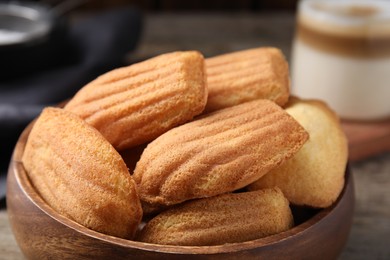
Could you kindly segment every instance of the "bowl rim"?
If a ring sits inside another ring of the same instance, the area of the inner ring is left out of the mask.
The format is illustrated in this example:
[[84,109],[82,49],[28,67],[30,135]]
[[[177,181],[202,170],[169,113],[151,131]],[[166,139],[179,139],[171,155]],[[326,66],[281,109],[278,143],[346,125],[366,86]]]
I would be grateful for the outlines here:
[[88,228],[64,216],[57,212],[46,203],[35,189],[31,183],[21,160],[27,139],[35,120],[24,129],[16,145],[11,161],[10,167],[13,167],[12,171],[15,176],[17,184],[28,199],[46,215],[78,233],[94,239],[103,241],[107,243],[112,243],[121,247],[172,254],[202,254],[207,255],[221,253],[228,253],[252,249],[265,246],[269,246],[291,238],[303,235],[307,230],[315,228],[325,218],[330,215],[340,206],[340,202],[347,190],[347,186],[352,185],[351,180],[349,165],[346,165],[344,186],[336,201],[329,207],[322,209],[309,219],[302,223],[286,231],[266,237],[248,241],[209,246],[185,246],[165,245],[148,243],[132,240],[116,237],[98,232]]

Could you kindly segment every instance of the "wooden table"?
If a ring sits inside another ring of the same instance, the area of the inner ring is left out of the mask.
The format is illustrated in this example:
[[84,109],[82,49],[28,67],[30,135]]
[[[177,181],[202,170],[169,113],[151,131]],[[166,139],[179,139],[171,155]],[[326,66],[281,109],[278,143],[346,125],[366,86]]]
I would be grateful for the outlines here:
[[[137,51],[129,55],[129,60],[139,60],[169,51],[194,49],[201,51],[206,57],[235,50],[261,46],[274,46],[280,48],[289,60],[294,30],[294,15],[290,13],[282,13],[249,13],[177,14],[146,14],[145,19],[144,33]],[[356,162],[351,162],[351,169],[355,180],[356,198],[356,207],[352,230],[349,239],[340,259],[390,259],[390,153],[388,152]],[[0,212],[0,259],[24,259],[13,237],[9,224],[6,212],[3,208]]]

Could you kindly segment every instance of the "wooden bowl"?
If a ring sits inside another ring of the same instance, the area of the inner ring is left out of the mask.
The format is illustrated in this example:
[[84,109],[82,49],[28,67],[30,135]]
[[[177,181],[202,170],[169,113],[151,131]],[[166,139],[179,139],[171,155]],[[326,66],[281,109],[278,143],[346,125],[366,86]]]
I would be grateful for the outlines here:
[[351,225],[354,205],[354,192],[352,176],[347,168],[346,175],[346,184],[338,200],[330,208],[309,211],[309,216],[303,218],[303,222],[285,232],[260,239],[240,243],[236,243],[214,246],[171,246],[151,244],[127,240],[99,233],[82,226],[59,214],[44,202],[34,189],[29,180],[21,160],[27,138],[31,128],[31,124],[22,134],[15,148],[8,172],[7,189],[7,209],[10,221],[16,240],[25,256],[30,259],[81,259],[85,258],[100,259],[193,259],[265,259],[334,259],[340,254],[347,240]]

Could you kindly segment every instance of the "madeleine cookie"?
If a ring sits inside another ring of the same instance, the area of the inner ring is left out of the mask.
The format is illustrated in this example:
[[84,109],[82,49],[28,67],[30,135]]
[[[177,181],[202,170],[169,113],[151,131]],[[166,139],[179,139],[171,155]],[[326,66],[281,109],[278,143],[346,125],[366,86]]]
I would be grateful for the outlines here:
[[298,205],[305,205],[318,208],[322,208],[330,206],[338,197],[344,185],[344,177],[348,156],[347,139],[341,128],[338,118],[322,101],[292,99],[289,103],[286,111],[298,121],[308,132],[310,136],[309,140],[305,143],[298,153],[278,167],[274,169],[257,181],[249,186],[249,190],[253,190],[276,186],[280,188],[291,203]]
[[61,214],[91,229],[110,235],[126,238],[133,238],[142,217],[142,213],[140,201],[136,191],[136,186],[121,157],[100,133],[77,116],[67,111],[57,108],[45,108],[34,125],[27,141],[22,159],[23,164],[33,185],[44,200],[55,210]]
[[188,246],[206,246],[248,241],[279,233],[290,229],[293,225],[293,217],[289,207],[289,203],[280,190],[276,188],[252,192],[234,193],[226,194],[204,199],[200,199],[184,203],[161,213],[147,223],[137,238],[137,240],[149,243]]
[[153,141],[147,146],[136,166],[133,177],[138,186],[141,200],[153,204],[173,205],[191,199],[212,196],[236,190],[245,186],[255,181],[279,164],[296,153],[308,137],[307,132],[290,116],[281,108],[270,100],[257,100],[214,112],[191,122],[170,130]]
[[276,48],[257,48],[230,53],[206,59],[207,81],[208,81],[209,93],[206,110],[208,112],[235,105],[245,102],[257,99],[269,99],[282,106],[288,101],[290,84],[288,64],[280,50]]
[[168,206],[160,204],[151,204],[144,201],[141,201],[141,204],[144,218],[149,218],[152,216],[154,216],[163,211],[169,208],[171,206]]
[[84,87],[70,100],[65,109],[77,114],[88,123],[100,131],[103,135],[116,149],[121,150],[148,142],[175,126],[184,123],[203,111],[207,100],[207,90],[203,56],[199,52],[193,51],[175,52],[158,56],[140,63],[111,71],[101,76]]

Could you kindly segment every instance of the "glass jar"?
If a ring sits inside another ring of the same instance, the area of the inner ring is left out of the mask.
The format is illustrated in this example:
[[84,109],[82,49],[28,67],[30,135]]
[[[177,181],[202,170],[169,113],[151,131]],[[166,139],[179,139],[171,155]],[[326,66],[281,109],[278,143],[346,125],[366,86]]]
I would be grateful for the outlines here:
[[304,98],[314,98],[323,100],[343,118],[357,120],[378,120],[390,117],[390,1],[372,0],[362,0],[358,1],[346,0],[301,0],[298,6],[296,32],[292,52],[291,62],[292,94]]

